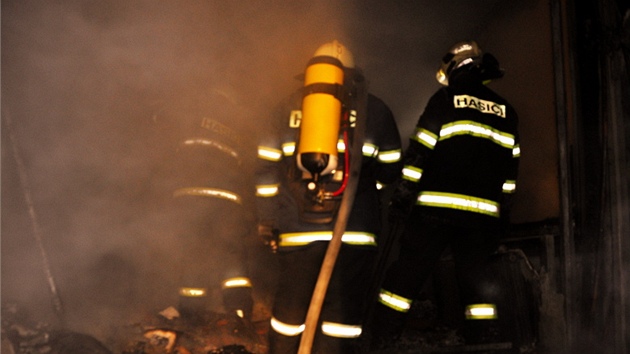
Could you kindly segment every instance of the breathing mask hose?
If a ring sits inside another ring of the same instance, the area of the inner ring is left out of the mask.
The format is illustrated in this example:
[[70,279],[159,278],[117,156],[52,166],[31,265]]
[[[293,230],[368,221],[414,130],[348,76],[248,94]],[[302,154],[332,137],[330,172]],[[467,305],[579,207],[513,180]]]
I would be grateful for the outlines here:
[[348,117],[348,111],[344,115],[344,124],[343,139],[345,148],[344,159],[344,174],[342,184],[339,189],[334,192],[328,194],[325,196],[331,198],[336,197],[342,194],[346,188],[348,183],[350,166],[350,151],[348,133],[349,126]]
[[[343,176],[342,184],[338,190],[332,193],[331,192],[331,197],[336,197],[342,194],[344,191],[346,189],[349,177],[349,153],[347,150],[344,155],[344,178]],[[347,147],[348,145],[347,146],[348,139],[348,133],[344,131],[344,142]]]

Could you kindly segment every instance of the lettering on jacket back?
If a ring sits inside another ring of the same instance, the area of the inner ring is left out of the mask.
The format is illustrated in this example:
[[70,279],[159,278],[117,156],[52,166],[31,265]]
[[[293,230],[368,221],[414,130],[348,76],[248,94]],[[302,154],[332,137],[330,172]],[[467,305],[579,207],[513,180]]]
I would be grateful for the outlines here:
[[501,105],[494,102],[480,99],[473,96],[465,95],[454,95],[454,108],[468,108],[475,109],[483,113],[492,114],[496,115],[503,118],[506,118],[506,109],[505,105]]

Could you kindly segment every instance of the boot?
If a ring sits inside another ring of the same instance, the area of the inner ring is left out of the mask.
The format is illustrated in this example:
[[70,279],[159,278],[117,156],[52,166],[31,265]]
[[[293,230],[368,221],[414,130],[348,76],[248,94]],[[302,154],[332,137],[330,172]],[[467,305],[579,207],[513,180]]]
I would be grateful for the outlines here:
[[374,312],[374,315],[371,321],[371,330],[370,351],[375,352],[387,350],[395,347],[401,336],[403,331],[406,317],[406,313],[402,313],[391,309],[385,306],[378,304]]

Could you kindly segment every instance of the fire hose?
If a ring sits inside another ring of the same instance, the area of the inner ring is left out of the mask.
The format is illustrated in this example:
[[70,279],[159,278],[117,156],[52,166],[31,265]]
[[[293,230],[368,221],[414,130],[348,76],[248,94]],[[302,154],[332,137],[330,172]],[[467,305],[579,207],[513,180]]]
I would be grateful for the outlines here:
[[334,226],[332,238],[328,246],[312,296],[305,322],[305,328],[302,334],[297,354],[310,354],[324,299],[342,242],[342,237],[345,231],[349,215],[352,208],[357,189],[362,159],[362,147],[364,138],[365,122],[367,111],[367,85],[362,76],[357,84],[357,117],[351,149],[346,148],[346,154],[350,152],[350,174],[347,186],[344,192]]

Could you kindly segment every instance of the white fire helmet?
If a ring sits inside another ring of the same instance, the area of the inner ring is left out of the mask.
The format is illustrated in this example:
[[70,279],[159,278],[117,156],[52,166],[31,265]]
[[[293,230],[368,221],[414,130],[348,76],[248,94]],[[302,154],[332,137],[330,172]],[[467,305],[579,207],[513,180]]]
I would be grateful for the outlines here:
[[331,41],[322,45],[315,51],[313,57],[322,56],[327,56],[335,58],[339,60],[345,68],[349,68],[350,69],[354,68],[354,61],[352,53],[342,44],[336,40]]
[[483,58],[483,52],[475,41],[464,41],[454,44],[443,57],[441,63],[440,67],[436,74],[436,78],[439,83],[445,86],[448,86],[448,79],[451,73],[456,69],[467,65],[474,64],[476,65],[481,63]]

